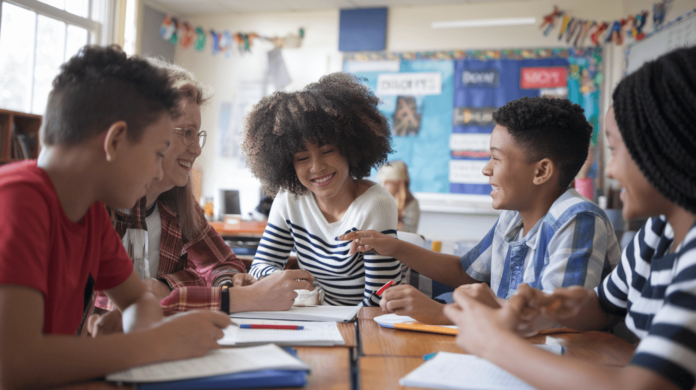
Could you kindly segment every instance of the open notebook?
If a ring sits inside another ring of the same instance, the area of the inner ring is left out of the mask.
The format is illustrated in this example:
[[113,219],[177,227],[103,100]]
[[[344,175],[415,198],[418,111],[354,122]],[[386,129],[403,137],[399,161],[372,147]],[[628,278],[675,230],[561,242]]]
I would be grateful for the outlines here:
[[285,311],[256,311],[242,312],[231,314],[230,317],[234,319],[241,318],[279,320],[302,321],[342,322],[348,322],[353,320],[361,308],[357,306],[312,306],[310,307],[293,307],[289,310]]
[[225,336],[217,342],[223,346],[238,346],[271,343],[283,346],[325,346],[344,345],[345,342],[339,330],[336,322],[313,322],[291,321],[268,320],[254,319],[235,319],[234,322],[240,325],[247,324],[301,325],[305,329],[299,330],[257,329],[241,329],[236,325],[232,325],[224,330]]
[[401,386],[437,389],[446,389],[463,390],[468,389],[491,390],[534,390],[534,388],[488,361],[472,355],[439,352],[435,357],[427,361],[399,381]]
[[107,381],[130,383],[138,383],[159,382],[208,377],[236,373],[265,370],[294,370],[309,371],[309,366],[276,345],[270,344],[262,346],[246,348],[224,349],[211,351],[202,357],[152,364],[133,368],[117,373],[111,374],[106,377]]

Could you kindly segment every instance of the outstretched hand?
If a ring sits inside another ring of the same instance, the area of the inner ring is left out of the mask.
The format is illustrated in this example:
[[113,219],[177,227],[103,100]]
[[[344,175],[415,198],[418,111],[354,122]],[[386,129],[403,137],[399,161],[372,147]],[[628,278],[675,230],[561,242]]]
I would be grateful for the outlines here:
[[373,230],[367,230],[352,232],[336,237],[340,241],[347,241],[352,240],[349,253],[352,255],[357,252],[366,252],[372,250],[383,256],[394,257],[394,253],[397,249],[399,242],[399,240]]

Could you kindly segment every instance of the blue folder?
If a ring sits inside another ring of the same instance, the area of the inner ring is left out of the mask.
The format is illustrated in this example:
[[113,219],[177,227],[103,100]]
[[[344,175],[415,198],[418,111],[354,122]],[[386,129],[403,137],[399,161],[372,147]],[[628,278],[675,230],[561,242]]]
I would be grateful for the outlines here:
[[[136,384],[136,390],[175,390],[198,389],[250,389],[271,388],[294,387],[305,387],[307,382],[306,377],[309,371],[301,370],[262,370],[258,371],[254,371],[197,378],[173,381]],[[287,347],[283,349],[297,358],[297,352],[293,349]]]
[[270,388],[293,387],[304,387],[306,384],[306,379],[307,371],[289,370],[263,370],[259,371],[247,372],[192,379],[173,381],[150,383],[145,383],[136,385],[136,390],[174,390],[197,389],[247,389]]

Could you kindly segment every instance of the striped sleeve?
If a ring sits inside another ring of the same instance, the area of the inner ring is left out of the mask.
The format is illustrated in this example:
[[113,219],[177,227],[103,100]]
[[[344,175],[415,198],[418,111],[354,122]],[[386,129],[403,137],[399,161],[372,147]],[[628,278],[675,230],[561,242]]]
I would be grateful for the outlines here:
[[491,264],[493,252],[492,247],[495,231],[500,221],[501,217],[500,216],[493,226],[482,240],[473,248],[461,257],[460,261],[463,269],[469,276],[478,281],[489,283],[491,282]]
[[[365,306],[379,306],[379,298],[372,293],[391,280],[398,284],[401,280],[401,262],[394,258],[386,256],[382,256],[375,253],[369,254],[369,252],[363,255],[365,274],[365,280],[364,297],[362,303]],[[396,228],[398,221],[398,213],[394,200],[383,197],[378,197],[373,200],[371,207],[364,211],[369,216],[365,225],[360,227],[361,230],[375,230],[387,235],[396,239]]]
[[646,278],[650,271],[650,263],[645,259],[651,259],[660,240],[661,233],[665,225],[665,221],[659,218],[651,218],[644,225],[622,253],[620,262],[614,270],[603,281],[595,290],[600,304],[605,312],[618,316],[626,316],[629,290],[631,285],[644,285]]
[[[678,258],[672,281],[666,289],[664,303],[654,316],[647,335],[642,339],[630,364],[641,366],[654,371],[672,381],[682,389],[692,389],[696,383],[696,228],[692,228],[685,239],[683,248],[678,252]],[[667,278],[672,277],[672,272],[663,276]],[[653,273],[653,277],[662,277],[657,273]]]
[[275,199],[271,209],[267,225],[259,244],[253,261],[250,268],[249,273],[257,279],[261,277],[269,275],[274,272],[283,270],[295,243],[291,233],[291,229],[287,224],[286,219],[283,215],[286,207],[286,198],[285,194],[281,193]]
[[[592,212],[580,212],[564,223],[551,239],[548,245],[548,263],[544,266],[540,284],[538,288],[548,293],[560,287],[581,286],[590,289],[599,285],[613,265],[608,261],[607,254],[616,241],[613,229],[609,222]],[[613,260],[614,265],[618,260],[618,251],[614,250],[616,256]]]

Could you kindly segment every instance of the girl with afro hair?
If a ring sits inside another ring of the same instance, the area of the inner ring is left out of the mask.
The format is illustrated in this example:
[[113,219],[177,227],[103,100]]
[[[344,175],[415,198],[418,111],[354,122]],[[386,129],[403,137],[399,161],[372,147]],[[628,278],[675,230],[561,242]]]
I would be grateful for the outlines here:
[[267,225],[249,272],[258,279],[283,270],[291,251],[295,247],[299,267],[310,272],[324,293],[321,303],[332,305],[354,305],[377,306],[379,298],[372,294],[389,280],[400,281],[401,265],[396,259],[369,253],[348,254],[351,242],[339,242],[335,238],[351,231],[371,229],[396,238],[397,210],[391,195],[382,187],[364,179],[375,168],[384,163],[391,151],[391,135],[386,119],[377,109],[379,99],[353,75],[335,73],[324,77],[300,91],[291,93],[277,92],[259,102],[247,118],[243,145],[252,173],[261,180],[266,192],[276,196],[271,209]]
[[[613,106],[607,113],[605,125],[612,158],[607,167],[607,176],[616,180],[622,188],[623,216],[627,220],[643,217],[650,217],[623,253],[619,265],[592,291],[581,287],[559,288],[549,295],[523,284],[504,308],[494,309],[487,305],[490,295],[482,287],[457,289],[454,294],[456,304],[445,308],[446,315],[467,332],[459,332],[456,343],[470,353],[483,357],[538,389],[693,389],[696,384],[696,126],[696,47],[674,51],[646,64],[620,82],[613,94]],[[641,339],[628,365],[623,368],[608,367],[566,356],[560,357],[535,347],[514,333],[528,334],[555,324],[583,331],[606,329],[620,321],[625,321],[627,327]]]

